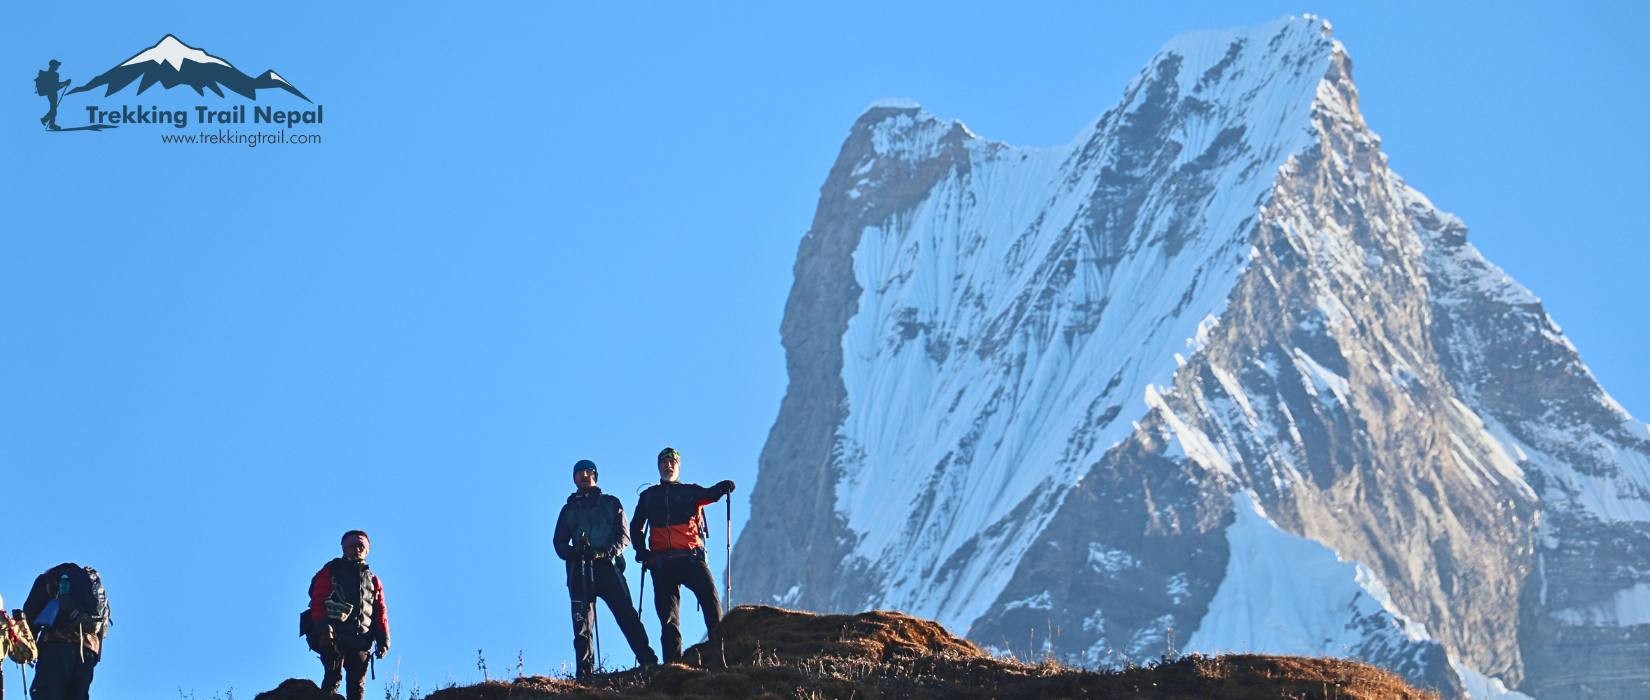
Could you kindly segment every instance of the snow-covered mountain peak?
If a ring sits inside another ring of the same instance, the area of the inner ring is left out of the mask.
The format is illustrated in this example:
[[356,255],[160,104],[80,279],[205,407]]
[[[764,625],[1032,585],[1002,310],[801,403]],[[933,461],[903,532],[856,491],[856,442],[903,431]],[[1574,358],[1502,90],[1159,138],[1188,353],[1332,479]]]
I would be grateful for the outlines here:
[[1268,22],[1250,26],[1192,31],[1175,36],[1164,44],[1149,63],[1156,63],[1170,54],[1182,57],[1189,68],[1205,70],[1225,61],[1230,47],[1234,44],[1265,47],[1270,54],[1279,56],[1290,55],[1300,56],[1335,51],[1338,45],[1332,34],[1330,22],[1311,14],[1288,16]]
[[1247,28],[1185,34],[1165,44],[1107,112],[1066,145],[1038,150],[989,141],[908,101],[877,101],[854,124],[822,189],[813,224],[801,244],[781,332],[791,381],[763,456],[749,524],[738,545],[748,600],[815,609],[896,608],[935,619],[991,646],[1055,623],[1040,651],[1098,666],[1152,658],[1193,632],[1197,644],[1353,655],[1388,666],[1451,697],[1516,688],[1558,698],[1605,677],[1608,696],[1645,696],[1650,676],[1634,663],[1650,650],[1650,431],[1610,400],[1533,294],[1481,257],[1460,223],[1395,175],[1359,110],[1349,55],[1320,18],[1302,15]]
[[[1326,81],[1346,75],[1338,70],[1334,59],[1345,51],[1331,35],[1327,21],[1308,15],[1287,17],[1250,27],[1188,32],[1166,42],[1127,87],[1120,106],[1104,115],[1092,128],[1078,137],[1079,142],[1114,138],[1132,128],[1161,123],[1166,115],[1178,112],[1185,116],[1174,139],[1190,147],[1187,158],[1203,152],[1195,148],[1209,143],[1218,136],[1242,140],[1260,147],[1276,146],[1286,155],[1305,145],[1298,137],[1308,130],[1313,106],[1325,98],[1336,103],[1343,92],[1351,90],[1349,76],[1342,86],[1325,88]],[[1356,111],[1336,106],[1338,112]]]
[[[846,417],[835,437],[843,476],[835,487],[836,505],[857,560],[873,563],[903,552],[922,573],[886,582],[872,603],[898,606],[967,629],[986,609],[1017,556],[1017,540],[990,532],[1016,519],[1023,534],[1038,532],[1058,506],[1060,489],[1133,430],[1123,411],[1141,412],[1176,371],[1175,355],[1219,314],[1244,267],[1254,232],[1254,205],[1268,198],[1280,170],[1312,143],[1314,105],[1335,53],[1319,22],[1288,18],[1253,29],[1194,35],[1170,43],[1125,96],[1126,107],[1103,116],[1091,137],[1052,149],[1022,148],[980,139],[960,122],[943,120],[909,102],[874,105],[856,123],[825,196],[865,217],[848,237],[858,245],[848,261],[858,299],[840,338]],[[967,572],[949,572],[940,564],[965,551],[975,558]],[[1002,440],[979,443],[978,432],[1008,430]],[[882,464],[891,458],[907,466],[892,477]],[[886,520],[888,512],[912,513],[897,527]]]
[[167,34],[155,45],[143,51],[124,62],[121,66],[130,66],[148,62],[170,64],[174,70],[181,70],[185,60],[203,64],[211,63],[230,67],[228,62],[186,44],[171,34]]
[[226,90],[256,100],[258,90],[273,88],[287,92],[306,101],[310,99],[283,77],[268,69],[256,79],[243,73],[227,61],[186,44],[169,33],[153,46],[71,90],[68,94],[86,92],[100,87],[105,88],[105,95],[111,95],[136,82],[138,95],[156,85],[169,89],[182,85],[190,87],[203,96],[208,90],[221,98]]
[[890,157],[903,162],[914,163],[933,158],[941,153],[945,148],[979,138],[960,121],[943,119],[923,109],[913,102],[874,105],[867,109],[856,122],[855,130],[863,130],[870,138],[871,148],[863,165],[867,169],[860,174],[868,173],[877,158]]
[[866,108],[866,112],[876,109],[911,110],[921,110],[921,105],[916,100],[902,97],[887,97],[875,100]]

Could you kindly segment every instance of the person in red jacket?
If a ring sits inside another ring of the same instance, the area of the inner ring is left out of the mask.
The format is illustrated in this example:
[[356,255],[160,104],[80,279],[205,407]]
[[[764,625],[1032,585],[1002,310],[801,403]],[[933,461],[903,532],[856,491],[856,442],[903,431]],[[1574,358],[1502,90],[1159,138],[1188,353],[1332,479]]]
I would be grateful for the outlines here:
[[[694,594],[704,615],[707,633],[718,625],[722,614],[713,576],[706,563],[703,541],[705,521],[702,509],[734,491],[735,483],[727,479],[707,488],[695,484],[679,482],[680,453],[667,446],[658,455],[660,482],[641,493],[630,528],[630,538],[637,551],[637,560],[654,574],[656,611],[661,624],[661,644],[665,663],[677,662],[681,655],[680,612],[680,587],[685,586]],[[645,538],[644,527],[650,528]]]
[[322,691],[335,694],[344,675],[348,676],[347,700],[363,700],[370,653],[382,659],[390,648],[388,615],[382,583],[366,564],[371,542],[367,534],[359,530],[351,530],[343,535],[341,542],[343,555],[327,563],[313,578],[310,588],[310,618],[309,647],[320,655],[324,670]]

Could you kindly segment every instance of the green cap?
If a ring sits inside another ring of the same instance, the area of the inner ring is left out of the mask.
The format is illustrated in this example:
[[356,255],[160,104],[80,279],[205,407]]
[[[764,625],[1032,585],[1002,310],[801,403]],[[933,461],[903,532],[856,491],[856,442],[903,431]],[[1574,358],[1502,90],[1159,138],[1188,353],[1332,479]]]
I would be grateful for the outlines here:
[[667,447],[659,452],[657,459],[662,460],[669,458],[680,460],[681,456],[679,452],[674,447]]

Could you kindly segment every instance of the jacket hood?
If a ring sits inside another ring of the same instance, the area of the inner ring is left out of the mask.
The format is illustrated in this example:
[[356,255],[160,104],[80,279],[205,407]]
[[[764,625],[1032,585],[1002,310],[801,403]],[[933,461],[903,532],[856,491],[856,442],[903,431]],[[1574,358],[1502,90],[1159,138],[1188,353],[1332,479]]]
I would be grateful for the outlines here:
[[578,500],[586,499],[602,495],[602,489],[598,486],[594,486],[588,489],[579,490],[568,496],[566,503],[571,504]]

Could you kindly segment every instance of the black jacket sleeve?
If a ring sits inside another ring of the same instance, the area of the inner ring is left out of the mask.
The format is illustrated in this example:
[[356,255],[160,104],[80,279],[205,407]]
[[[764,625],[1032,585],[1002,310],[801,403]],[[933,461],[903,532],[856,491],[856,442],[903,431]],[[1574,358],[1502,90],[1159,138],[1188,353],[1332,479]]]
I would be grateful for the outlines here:
[[617,497],[608,496],[613,510],[611,521],[613,529],[613,543],[603,555],[615,559],[619,558],[628,544],[626,521],[621,501]]
[[573,550],[570,542],[571,536],[567,515],[568,507],[564,506],[559,513],[553,536],[553,543],[557,556],[563,560],[569,560],[573,555]]
[[728,494],[729,490],[723,488],[719,488],[720,484],[709,487],[705,487],[692,484],[685,485],[694,489],[693,493],[695,502],[700,507],[712,504]]
[[48,588],[48,574],[42,574],[36,578],[26,598],[23,608],[27,619],[33,627],[39,627],[38,619],[52,596]]
[[[636,550],[639,557],[644,558],[648,555],[649,549],[644,530],[647,519],[646,505],[649,492],[644,491],[638,500],[635,512],[635,517],[629,525],[629,538]],[[623,517],[621,510],[620,519],[622,524]]]

